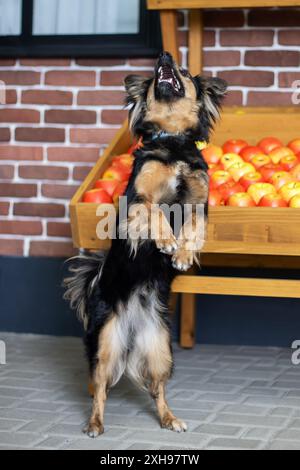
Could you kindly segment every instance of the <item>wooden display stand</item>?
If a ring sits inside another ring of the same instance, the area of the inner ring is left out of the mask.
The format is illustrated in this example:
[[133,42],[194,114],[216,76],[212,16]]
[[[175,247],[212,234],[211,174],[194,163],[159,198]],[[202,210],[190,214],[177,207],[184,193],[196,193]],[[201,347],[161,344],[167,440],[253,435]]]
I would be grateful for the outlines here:
[[[207,242],[204,247],[202,261],[202,265],[221,266],[287,268],[300,268],[300,209],[245,208],[217,207],[209,210]],[[300,298],[300,281],[283,279],[237,278],[187,275],[178,275],[172,286],[172,292],[182,294],[181,311],[180,344],[184,347],[193,347],[195,338],[195,293],[210,294]],[[217,125],[211,140],[220,145],[238,132],[240,137],[253,144],[266,135],[274,135],[286,142],[299,135],[300,110],[294,107],[288,108],[265,108],[233,107],[223,109],[221,122]],[[200,73],[202,68],[201,50],[202,46],[203,22],[200,8],[229,7],[286,6],[300,5],[300,1],[236,0],[237,1],[219,0],[212,2],[201,0],[148,0],[148,7],[160,10],[164,46],[178,61],[177,30],[177,16],[176,9],[191,8],[190,15],[189,46],[189,68],[192,74]],[[96,214],[97,205],[83,203],[82,198],[85,191],[92,188],[94,183],[108,166],[113,156],[127,151],[131,140],[126,121],[109,146],[73,197],[70,207],[73,240],[76,247],[90,249],[107,249],[111,245],[109,240],[99,240],[96,235],[96,226],[100,219]]]

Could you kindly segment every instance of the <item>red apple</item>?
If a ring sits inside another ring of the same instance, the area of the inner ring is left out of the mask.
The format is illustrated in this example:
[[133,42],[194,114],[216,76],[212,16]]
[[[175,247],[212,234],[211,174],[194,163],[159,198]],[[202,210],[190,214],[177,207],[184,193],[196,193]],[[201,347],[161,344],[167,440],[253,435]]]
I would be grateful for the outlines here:
[[250,172],[254,172],[255,170],[254,166],[252,164],[243,162],[236,162],[238,163],[234,163],[229,169],[229,172],[232,177],[235,181],[237,181],[246,174]]
[[258,205],[261,207],[287,207],[288,205],[286,201],[282,198],[282,196],[276,193],[273,193],[263,196]]
[[262,176],[266,182],[270,180],[273,174],[279,171],[283,171],[283,169],[281,165],[276,165],[272,163],[266,165],[265,166],[260,168],[260,172],[262,175]]
[[248,144],[246,141],[239,139],[232,139],[225,142],[225,144],[223,146],[223,152],[226,153],[232,153],[239,154],[243,149],[244,148],[248,146]]
[[213,174],[214,173],[218,171],[223,171],[223,169],[222,165],[210,164],[209,163],[208,175],[211,177]]
[[241,192],[233,195],[228,199],[227,204],[228,206],[243,207],[254,207],[255,203],[251,196],[245,192]]
[[262,153],[268,154],[273,150],[279,147],[283,147],[283,143],[278,139],[273,137],[268,137],[263,139],[258,143],[258,147],[264,152]]
[[223,155],[220,161],[220,162],[223,166],[225,170],[227,170],[235,163],[239,162],[243,162],[242,158],[238,155],[234,153],[227,153]]
[[294,195],[296,196],[292,197],[289,203],[289,207],[294,208],[300,208],[300,195]]
[[222,197],[224,201],[227,201],[228,198],[234,194],[239,192],[243,192],[244,190],[243,186],[240,184],[233,181],[230,181],[218,187],[218,191]]
[[112,163],[111,167],[114,168],[119,169],[125,176],[126,174],[126,179],[130,179],[129,178],[132,172],[132,167],[128,166],[129,165],[124,164],[121,162],[116,161]]
[[259,172],[255,171],[254,172],[250,172],[245,175],[241,178],[239,182],[246,191],[252,184],[253,184],[261,182],[264,182],[264,180],[262,176]]
[[208,165],[209,167],[207,172],[210,177],[215,173],[217,172],[215,171],[223,171],[223,169],[222,165]]
[[232,178],[229,172],[221,170],[220,170],[213,173],[210,180],[210,184],[213,190],[214,189],[215,189],[221,185],[231,180],[232,180]]
[[273,194],[276,193],[275,187],[272,184],[268,183],[256,183],[248,187],[247,193],[252,197],[256,204],[260,203],[259,202],[265,195],[273,193]]
[[250,162],[254,156],[255,157],[257,155],[262,153],[261,149],[257,146],[246,146],[248,147],[244,147],[240,153],[240,155],[243,159],[246,162]]
[[113,194],[113,193],[118,185],[119,184],[119,180],[107,179],[100,179],[98,180],[97,180],[94,186],[94,188],[100,188],[104,189],[111,197]]
[[123,195],[125,193],[128,183],[128,181],[122,181],[124,182],[120,182],[116,188],[113,194],[113,200],[114,204],[117,204],[119,200],[119,197]]
[[292,169],[291,174],[294,179],[300,181],[300,164],[297,165],[297,166]]
[[220,160],[223,154],[222,148],[218,146],[211,144],[208,145],[208,146],[201,151],[202,155],[207,163],[210,164],[217,164]]
[[219,206],[224,204],[224,201],[218,190],[214,189],[209,192],[209,197],[208,201],[209,205],[210,206],[214,207]]
[[133,168],[132,167],[134,159],[132,155],[128,154],[123,154],[113,157],[112,162],[113,167],[116,164],[121,164],[127,167]]
[[289,171],[291,171],[299,162],[299,160],[297,156],[295,155],[287,155],[280,160],[280,163],[284,170]]
[[104,173],[102,177],[102,179],[115,179],[120,181],[124,181],[128,179],[128,170],[123,166],[117,165],[115,166],[110,166]]
[[291,177],[290,173],[283,171],[278,171],[280,172],[275,172],[270,179],[270,183],[274,185],[274,186],[277,191],[285,184],[293,180],[292,175]]
[[300,182],[297,181],[297,182],[292,181],[285,184],[280,188],[279,193],[281,194],[285,201],[289,202],[294,196],[299,195],[300,195]]
[[292,150],[295,155],[296,153],[296,155],[300,153],[300,138],[297,138],[290,142],[289,141],[288,147]]
[[104,203],[111,203],[113,202],[111,197],[107,193],[104,189],[98,188],[100,189],[94,189],[86,191],[83,197],[83,202],[88,203],[99,203],[97,204]]
[[278,164],[282,158],[291,155],[293,155],[293,152],[287,147],[280,147],[273,150],[269,153],[269,155],[271,159],[274,164]]
[[270,163],[271,163],[271,159],[268,155],[262,154],[258,154],[252,158],[251,163],[252,164],[253,164],[256,169],[258,169]]

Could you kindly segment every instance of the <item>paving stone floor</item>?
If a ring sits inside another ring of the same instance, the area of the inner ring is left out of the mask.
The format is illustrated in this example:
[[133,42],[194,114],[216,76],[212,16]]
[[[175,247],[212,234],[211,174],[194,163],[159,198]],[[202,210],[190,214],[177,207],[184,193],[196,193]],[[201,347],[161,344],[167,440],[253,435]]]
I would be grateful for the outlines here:
[[168,387],[169,402],[176,414],[187,422],[189,429],[186,433],[180,434],[160,429],[151,399],[124,379],[110,393],[105,412],[105,434],[96,439],[87,438],[81,431],[89,415],[91,404],[87,391],[87,370],[80,339],[0,333],[0,339],[6,342],[7,356],[7,365],[0,365],[0,450],[9,449],[150,449],[154,450],[163,449],[300,449],[300,367],[291,364],[291,351],[287,349],[221,346],[197,346],[192,350],[182,350],[175,345],[175,374]]

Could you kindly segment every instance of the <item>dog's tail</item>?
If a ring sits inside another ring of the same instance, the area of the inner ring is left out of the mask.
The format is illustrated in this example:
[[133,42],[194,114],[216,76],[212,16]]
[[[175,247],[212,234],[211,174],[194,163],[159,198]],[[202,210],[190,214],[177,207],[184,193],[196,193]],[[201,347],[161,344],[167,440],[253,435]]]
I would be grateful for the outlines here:
[[64,279],[63,284],[66,290],[64,295],[64,299],[68,300],[72,309],[76,310],[78,318],[83,322],[85,328],[87,327],[88,319],[88,307],[87,309],[88,299],[96,284],[100,279],[103,265],[105,260],[105,254],[101,253],[85,253],[67,260],[71,263],[69,268],[70,276]]

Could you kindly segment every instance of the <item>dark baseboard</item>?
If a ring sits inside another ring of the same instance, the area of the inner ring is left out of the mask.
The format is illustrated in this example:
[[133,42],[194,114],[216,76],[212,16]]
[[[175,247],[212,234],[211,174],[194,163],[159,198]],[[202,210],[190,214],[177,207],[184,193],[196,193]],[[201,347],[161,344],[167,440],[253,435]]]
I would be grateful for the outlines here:
[[[78,336],[82,335],[82,328],[73,312],[62,298],[63,292],[61,283],[66,271],[63,259],[49,258],[38,258],[0,257],[0,331],[4,331],[53,335]],[[300,299],[279,299],[199,295],[198,300],[197,327],[197,342],[215,344],[236,344],[278,346],[289,347],[295,339],[300,339]],[[243,270],[231,270],[229,275],[262,275],[261,271],[247,273]],[[229,274],[228,270],[213,269],[203,270],[205,274],[211,273],[216,275]],[[174,323],[174,338],[178,339],[178,317]],[[281,273],[276,276],[290,276],[290,273]],[[294,277],[300,274],[293,272]],[[275,273],[264,273],[268,275]]]
[[79,336],[82,330],[74,312],[70,310],[66,302],[62,299],[63,291],[61,284],[66,271],[63,258],[46,258],[32,257],[28,258],[16,257],[0,257],[0,301],[1,305],[0,326],[0,331],[31,333],[54,335]]

